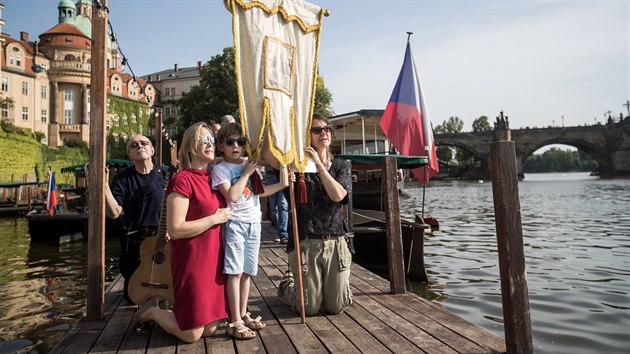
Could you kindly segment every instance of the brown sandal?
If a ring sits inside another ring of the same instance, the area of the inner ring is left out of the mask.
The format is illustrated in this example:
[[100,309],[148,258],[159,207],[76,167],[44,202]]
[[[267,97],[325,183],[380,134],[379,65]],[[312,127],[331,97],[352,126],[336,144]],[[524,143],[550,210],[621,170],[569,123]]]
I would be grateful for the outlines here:
[[266,327],[266,325],[262,320],[261,316],[256,317],[258,318],[253,319],[250,317],[251,313],[247,312],[242,318],[244,325],[250,329],[255,331],[260,330]]
[[251,339],[256,337],[256,333],[249,328],[245,326],[242,320],[236,321],[228,324],[228,327],[225,332],[226,336],[230,337],[237,340],[246,340]]

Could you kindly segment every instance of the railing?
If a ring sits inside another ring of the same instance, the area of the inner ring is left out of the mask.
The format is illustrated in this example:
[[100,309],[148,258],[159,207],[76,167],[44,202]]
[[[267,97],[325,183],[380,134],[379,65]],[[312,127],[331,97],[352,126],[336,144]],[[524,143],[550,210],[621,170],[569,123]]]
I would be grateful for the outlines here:
[[53,69],[66,69],[82,71],[89,72],[91,71],[91,65],[90,63],[86,63],[75,61],[50,61],[50,68]]
[[59,126],[60,132],[81,132],[81,125],[79,124],[60,124]]

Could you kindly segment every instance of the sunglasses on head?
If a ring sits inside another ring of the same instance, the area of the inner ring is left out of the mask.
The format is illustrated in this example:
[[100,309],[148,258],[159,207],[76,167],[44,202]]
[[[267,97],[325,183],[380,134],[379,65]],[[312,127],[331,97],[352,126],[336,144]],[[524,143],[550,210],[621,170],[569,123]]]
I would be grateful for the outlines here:
[[246,142],[247,141],[243,138],[226,138],[225,140],[225,144],[228,146],[233,146],[235,142],[237,145],[237,146],[241,147],[245,146]]
[[327,125],[323,127],[313,127],[310,129],[311,133],[317,134],[318,135],[322,133],[322,131],[326,131],[326,133],[331,133],[332,131],[332,126],[328,125]]
[[200,136],[198,142],[201,145],[206,145],[209,143],[213,144],[211,145],[216,145],[216,138],[212,136]]
[[141,146],[150,146],[151,144],[151,142],[149,141],[142,140],[138,141],[133,141],[130,145],[130,147],[136,149]]

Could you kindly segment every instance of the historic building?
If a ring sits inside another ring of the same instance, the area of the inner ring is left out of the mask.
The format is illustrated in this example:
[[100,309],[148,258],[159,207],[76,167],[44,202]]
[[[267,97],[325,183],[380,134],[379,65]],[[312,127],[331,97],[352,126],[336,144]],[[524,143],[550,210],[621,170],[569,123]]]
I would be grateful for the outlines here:
[[165,130],[173,137],[177,132],[177,128],[175,123],[179,117],[177,106],[177,101],[182,98],[183,94],[190,91],[192,87],[199,84],[201,79],[200,70],[202,65],[202,61],[197,61],[196,66],[180,68],[178,64],[174,64],[173,68],[145,75],[141,78],[146,82],[152,84],[159,93],[157,103],[161,108]]
[[[61,0],[58,5],[58,24],[41,34],[38,40],[31,41],[27,32],[21,32],[18,40],[4,33],[0,37],[1,49],[0,94],[9,100],[0,107],[0,119],[9,121],[18,127],[27,128],[43,134],[42,142],[56,148],[70,140],[89,141],[91,53],[92,0]],[[125,140],[134,133],[146,133],[153,104],[156,100],[157,94],[155,87],[141,79],[134,81],[132,76],[122,71],[120,55],[115,43],[108,40],[107,66],[108,70],[107,134],[117,140],[121,138]],[[0,12],[0,26],[4,23]]]

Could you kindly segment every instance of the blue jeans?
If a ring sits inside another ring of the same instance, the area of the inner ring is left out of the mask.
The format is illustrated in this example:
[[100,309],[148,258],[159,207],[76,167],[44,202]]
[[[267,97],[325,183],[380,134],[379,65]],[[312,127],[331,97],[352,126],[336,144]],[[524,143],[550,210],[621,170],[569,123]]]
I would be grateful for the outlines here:
[[[276,227],[278,231],[278,236],[281,238],[288,238],[288,202],[282,192],[278,192],[268,197],[269,205],[272,222]],[[275,170],[268,168],[265,174],[265,181],[267,185],[278,183],[279,180]]]

